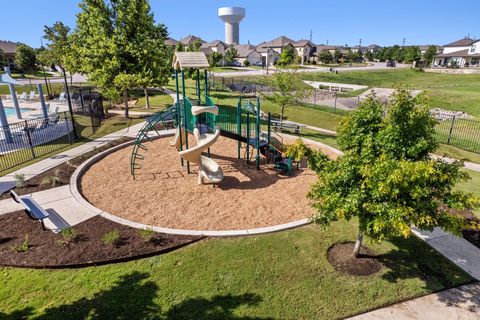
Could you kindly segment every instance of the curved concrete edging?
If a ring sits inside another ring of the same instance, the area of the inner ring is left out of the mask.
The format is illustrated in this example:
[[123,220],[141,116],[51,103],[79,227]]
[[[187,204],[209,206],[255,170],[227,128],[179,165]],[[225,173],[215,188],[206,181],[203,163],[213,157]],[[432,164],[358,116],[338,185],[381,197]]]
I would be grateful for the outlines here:
[[[193,230],[166,228],[148,225],[131,221],[114,215],[104,211],[94,206],[83,197],[78,187],[81,177],[91,166],[112,153],[135,143],[134,139],[104,151],[87,160],[78,167],[71,177],[70,182],[70,190],[75,200],[92,212],[114,222],[139,229],[150,229],[156,232],[170,234],[183,235],[221,237],[256,235],[281,231],[298,227],[310,224],[309,219],[304,219],[283,224],[273,226],[240,230],[221,230],[217,231],[209,230]],[[169,132],[161,136],[155,138],[162,138],[174,135]]]

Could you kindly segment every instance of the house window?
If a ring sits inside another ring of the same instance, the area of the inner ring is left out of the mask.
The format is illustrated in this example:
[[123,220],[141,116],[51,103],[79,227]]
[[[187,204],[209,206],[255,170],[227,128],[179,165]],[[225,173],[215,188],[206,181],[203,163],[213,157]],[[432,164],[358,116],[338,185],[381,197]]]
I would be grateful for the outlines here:
[[470,51],[470,53],[474,53],[476,50],[476,45],[472,45]]

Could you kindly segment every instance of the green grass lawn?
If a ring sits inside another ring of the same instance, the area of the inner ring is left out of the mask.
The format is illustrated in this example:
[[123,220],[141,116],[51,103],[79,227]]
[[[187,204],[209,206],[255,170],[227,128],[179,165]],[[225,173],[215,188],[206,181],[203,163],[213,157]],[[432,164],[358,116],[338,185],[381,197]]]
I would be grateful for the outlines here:
[[213,67],[208,70],[211,72],[218,73],[235,72],[243,72],[248,70],[246,70],[241,68],[225,67]]
[[[471,176],[471,180],[464,182],[460,183],[455,187],[460,190],[473,193],[479,197],[480,197],[480,172],[469,170],[464,170]],[[480,219],[480,210],[477,210],[473,213]]]
[[393,87],[399,84],[405,85],[415,89],[427,90],[432,100],[432,107],[436,107],[444,109],[464,111],[476,117],[480,117],[480,74],[460,75],[429,73],[411,69],[394,69],[392,70],[381,70],[359,71],[342,72],[338,74],[330,73],[311,73],[301,75],[305,80],[324,81],[353,84],[366,85],[372,87]]
[[174,101],[168,94],[154,90],[149,90],[149,97],[150,109],[146,110],[146,99],[143,90],[133,90],[129,92],[130,98],[138,99],[135,105],[130,107],[129,110],[135,111],[156,112],[160,111],[172,105]]
[[369,244],[379,256],[385,267],[377,274],[365,277],[346,276],[336,272],[328,262],[326,256],[328,248],[335,243],[356,239],[354,223],[341,222],[324,231],[315,225],[268,235],[223,239],[208,239],[165,255],[125,263],[74,270],[37,270],[6,268],[0,268],[0,319],[30,318],[41,319],[265,319],[338,319],[342,318],[472,281],[469,277],[416,237]]

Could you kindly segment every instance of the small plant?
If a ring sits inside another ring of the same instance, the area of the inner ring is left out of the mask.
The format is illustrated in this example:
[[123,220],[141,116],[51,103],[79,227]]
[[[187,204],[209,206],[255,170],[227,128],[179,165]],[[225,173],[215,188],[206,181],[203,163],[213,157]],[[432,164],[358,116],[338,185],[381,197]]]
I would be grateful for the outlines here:
[[25,235],[25,238],[23,242],[19,244],[15,245],[12,246],[12,248],[15,252],[19,253],[26,252],[29,250],[30,246],[29,239],[28,240],[28,235]]
[[51,184],[51,188],[55,188],[57,184],[60,184],[61,182],[60,178],[55,175],[51,175],[53,176],[48,176],[44,177],[41,181],[41,184]]
[[288,146],[285,152],[286,156],[292,158],[294,161],[299,162],[311,153],[311,149],[307,146],[304,144],[303,140],[299,138],[293,144],[289,145]]
[[101,240],[106,245],[114,245],[118,244],[120,238],[120,234],[118,230],[113,230],[103,235],[103,236]]
[[62,240],[59,241],[60,244],[64,245],[68,245],[72,243],[76,240],[78,234],[76,230],[72,227],[68,227],[70,228],[63,229],[61,232]]
[[151,229],[140,229],[139,231],[139,235],[142,237],[145,242],[149,242],[151,241],[154,234],[154,231]]
[[16,173],[14,176],[15,182],[16,187],[19,188],[24,187],[26,183],[26,179],[25,174]]

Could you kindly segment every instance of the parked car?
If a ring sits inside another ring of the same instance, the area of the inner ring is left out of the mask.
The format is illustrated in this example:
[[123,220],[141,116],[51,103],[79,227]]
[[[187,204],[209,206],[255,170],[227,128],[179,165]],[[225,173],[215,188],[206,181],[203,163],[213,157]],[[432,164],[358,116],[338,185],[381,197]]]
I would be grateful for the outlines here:
[[231,63],[231,66],[236,67],[242,67],[242,65],[239,61],[235,61]]
[[392,67],[392,68],[396,67],[396,63],[395,62],[390,60],[390,61],[387,62],[386,67]]
[[257,61],[254,65],[258,67],[264,67],[264,63],[260,61]]

